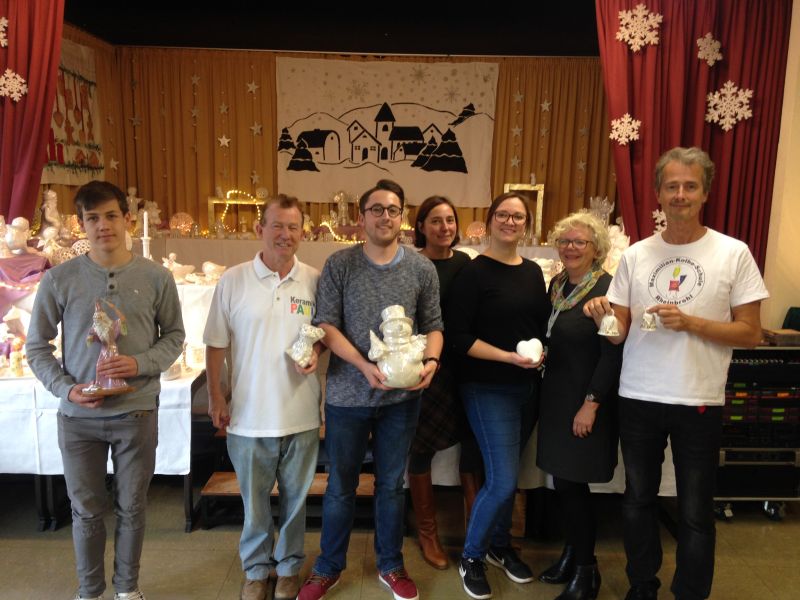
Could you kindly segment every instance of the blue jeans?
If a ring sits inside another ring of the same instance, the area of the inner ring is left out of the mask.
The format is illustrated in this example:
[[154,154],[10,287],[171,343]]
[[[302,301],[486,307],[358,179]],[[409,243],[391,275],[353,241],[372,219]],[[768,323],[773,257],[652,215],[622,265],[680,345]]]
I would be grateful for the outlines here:
[[485,482],[475,499],[469,521],[463,554],[467,558],[483,560],[490,546],[497,547],[508,547],[512,541],[510,533],[514,496],[517,486],[520,456],[535,424],[538,414],[538,387],[535,383],[525,384],[497,384],[467,383],[461,385],[461,396],[469,422],[480,448],[485,470]]
[[[227,439],[228,452],[236,472],[243,500],[245,517],[239,548],[243,570],[249,580],[260,580],[268,578],[271,568],[275,568],[279,576],[297,575],[305,561],[304,546],[306,496],[314,478],[319,444],[319,429],[314,429],[277,438],[257,438],[228,434]],[[274,529],[269,496],[277,478],[279,488],[280,528],[278,542],[274,545]]]
[[362,464],[366,454],[369,438],[372,433],[375,480],[374,512],[375,518],[374,547],[379,573],[387,573],[403,567],[402,551],[404,518],[404,477],[408,452],[416,430],[420,404],[418,398],[391,405],[376,407],[341,407],[325,404],[326,425],[325,448],[330,458],[330,474],[323,502],[323,514],[321,538],[321,552],[313,568],[314,573],[329,576],[338,575],[346,566],[346,555],[354,518],[356,494]]
[[106,418],[75,418],[58,413],[58,441],[61,452],[67,489],[71,503],[73,522],[72,533],[75,553],[80,595],[84,597],[100,596],[105,589],[104,558],[106,532],[103,518],[109,506],[106,484],[107,460],[110,449],[114,472],[114,509],[116,516],[113,586],[117,592],[129,592],[137,589],[144,535],[147,492],[155,469],[155,454],[158,435],[156,410],[143,410]]
[[680,599],[704,599],[710,595],[714,568],[715,538],[714,495],[721,440],[721,424],[722,406],[705,407],[702,413],[696,407],[648,402],[620,397],[619,410],[621,444],[626,476],[626,488],[623,505],[624,541],[628,563],[626,569],[631,585],[658,587],[660,583],[656,575],[661,566],[662,556],[658,517],[658,493],[667,438],[671,441],[676,480],[680,518],[676,554],[676,567],[671,590]]

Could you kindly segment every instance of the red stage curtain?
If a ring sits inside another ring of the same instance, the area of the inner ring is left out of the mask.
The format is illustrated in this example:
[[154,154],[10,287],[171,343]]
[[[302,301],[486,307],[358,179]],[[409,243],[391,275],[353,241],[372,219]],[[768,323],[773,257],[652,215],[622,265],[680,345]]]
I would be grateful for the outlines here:
[[[792,0],[596,0],[598,34],[610,119],[620,118],[626,112],[642,122],[639,139],[624,146],[612,141],[620,209],[633,242],[648,236],[653,230],[652,211],[658,208],[654,191],[653,169],[660,154],[674,146],[698,146],[708,151],[718,170],[703,216],[704,224],[748,243],[760,267],[764,264],[782,104],[792,5]],[[754,90],[750,105],[753,116],[725,132],[718,124],[705,122],[707,94],[720,90],[729,79],[738,87]],[[645,45],[637,53],[614,37],[619,28],[619,11],[634,9],[637,4],[645,4],[648,10],[662,15],[658,45]],[[723,59],[710,67],[699,58],[696,40],[708,33],[722,44]]]
[[8,221],[17,216],[31,218],[35,209],[45,154],[46,142],[55,95],[62,36],[64,0],[49,0],[45,2],[20,0],[0,0],[0,16],[6,17],[9,22],[6,31],[9,46],[0,48],[0,74],[9,68],[26,80],[28,91],[17,103],[7,97],[0,98],[0,212]]

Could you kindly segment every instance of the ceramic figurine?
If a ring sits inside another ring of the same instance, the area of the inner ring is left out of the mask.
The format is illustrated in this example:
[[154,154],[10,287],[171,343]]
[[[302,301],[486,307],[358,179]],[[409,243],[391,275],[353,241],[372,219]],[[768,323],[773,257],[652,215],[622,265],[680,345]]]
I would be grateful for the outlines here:
[[186,281],[186,276],[194,271],[195,269],[194,265],[183,265],[177,262],[177,256],[175,252],[169,253],[168,258],[162,257],[162,265],[172,273],[176,283],[182,283]]
[[29,221],[23,217],[16,217],[6,228],[5,241],[11,253],[15,255],[19,255],[36,251],[33,249],[28,249],[27,242],[30,237],[30,232]]
[[[86,341],[88,346],[96,341],[102,345],[98,358],[98,364],[104,360],[119,355],[116,341],[119,335],[127,335],[127,326],[125,317],[113,303],[104,299],[100,299],[95,302],[95,309],[93,317],[92,327]],[[88,396],[107,396],[125,393],[134,390],[124,379],[118,378],[96,377],[91,385],[82,389],[81,393]],[[118,318],[112,319],[104,310],[101,303],[108,305],[114,312]]]
[[323,329],[307,324],[302,324],[297,340],[293,344],[286,352],[292,359],[297,364],[302,368],[306,368],[310,362],[313,350],[313,345],[324,337],[325,333]]
[[598,333],[598,335],[614,337],[620,335],[616,318],[613,311],[603,316]]
[[543,353],[543,346],[540,340],[536,338],[531,338],[533,339],[520,341],[516,347],[516,352],[521,356],[532,359],[534,363],[539,362]]
[[11,344],[11,351],[9,355],[9,369],[14,377],[24,377],[24,339],[20,337],[15,337]]
[[641,329],[644,331],[655,331],[657,328],[657,315],[654,313],[649,313],[645,311],[642,316],[641,323]]
[[387,378],[383,383],[388,387],[397,388],[405,388],[412,387],[420,382],[423,368],[422,359],[427,340],[425,335],[412,335],[412,320],[405,316],[404,306],[393,305],[384,309],[381,313],[382,321],[380,329],[384,336],[383,342],[373,331],[369,331],[371,343],[368,358],[372,361],[376,361],[379,369]]
[[214,263],[210,261],[205,261],[202,265],[202,270],[204,274],[207,279],[215,281],[219,279],[226,268],[225,266]]

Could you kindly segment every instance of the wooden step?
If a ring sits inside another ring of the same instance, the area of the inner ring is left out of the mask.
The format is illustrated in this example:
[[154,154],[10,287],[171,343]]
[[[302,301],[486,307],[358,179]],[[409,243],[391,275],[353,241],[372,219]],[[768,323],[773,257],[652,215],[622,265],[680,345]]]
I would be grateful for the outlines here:
[[[213,473],[201,491],[200,496],[232,497],[240,495],[240,488],[234,471],[218,471]],[[360,473],[359,482],[356,492],[356,497],[370,497],[374,495],[374,475],[369,473]],[[308,494],[311,497],[323,497],[327,485],[328,473],[316,473]],[[272,497],[278,495],[278,486],[277,481],[271,493]]]

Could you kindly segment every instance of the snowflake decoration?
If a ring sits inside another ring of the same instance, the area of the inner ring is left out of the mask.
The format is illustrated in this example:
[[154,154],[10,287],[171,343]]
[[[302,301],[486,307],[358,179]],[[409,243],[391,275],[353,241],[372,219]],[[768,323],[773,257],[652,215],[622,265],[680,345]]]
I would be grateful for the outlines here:
[[719,123],[724,131],[729,131],[738,121],[752,118],[749,102],[753,95],[753,91],[749,89],[741,89],[735,86],[733,82],[729,80],[724,85],[722,89],[707,95],[708,111],[705,116],[705,121]]
[[0,46],[4,47],[8,47],[8,41],[6,35],[6,29],[8,25],[8,20],[4,17],[0,17]]
[[17,102],[28,92],[28,88],[24,79],[10,69],[6,69],[5,73],[0,78],[0,97],[10,97],[13,101]]
[[644,4],[638,4],[633,11],[619,11],[620,26],[615,36],[617,40],[627,43],[634,52],[638,51],[645,45],[657,45],[659,41],[659,25],[664,18],[661,14],[649,12]]
[[411,80],[420,85],[425,83],[425,80],[428,74],[426,68],[419,66],[412,69]]
[[452,103],[458,101],[459,92],[457,88],[451,85],[444,93],[444,97],[446,101]]
[[652,211],[652,217],[654,221],[655,226],[654,233],[658,233],[666,229],[667,224],[665,212],[657,208],[657,210]]
[[710,68],[717,61],[722,60],[723,56],[720,52],[721,43],[713,38],[711,33],[707,33],[703,38],[699,38],[696,42],[698,46],[699,50],[697,57],[706,61]]
[[622,117],[611,121],[612,130],[609,136],[610,139],[615,140],[621,145],[626,145],[630,141],[639,139],[639,128],[641,124],[641,120],[633,119],[629,113],[625,113]]
[[348,94],[350,99],[354,99],[360,101],[364,101],[365,97],[367,93],[367,85],[362,81],[352,80],[350,86],[346,90]]

